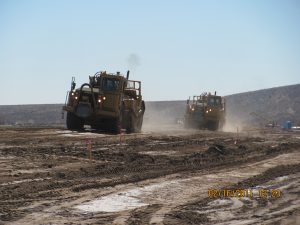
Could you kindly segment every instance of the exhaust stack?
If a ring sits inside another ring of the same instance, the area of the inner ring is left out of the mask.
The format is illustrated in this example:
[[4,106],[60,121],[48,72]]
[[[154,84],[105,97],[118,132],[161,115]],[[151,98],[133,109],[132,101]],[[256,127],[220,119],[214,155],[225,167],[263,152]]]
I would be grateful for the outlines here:
[[126,77],[127,81],[129,79],[129,75],[130,71],[128,69]]

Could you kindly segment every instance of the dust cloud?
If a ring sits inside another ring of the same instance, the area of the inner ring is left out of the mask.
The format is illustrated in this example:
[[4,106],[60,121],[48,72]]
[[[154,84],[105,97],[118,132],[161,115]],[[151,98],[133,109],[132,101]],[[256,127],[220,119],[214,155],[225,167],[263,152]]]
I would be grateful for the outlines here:
[[[162,101],[160,102],[146,102],[146,110],[144,116],[142,131],[147,132],[170,131],[177,130],[185,130],[183,125],[184,117],[186,106],[186,101]],[[246,120],[250,118],[248,118],[241,116],[237,113],[235,113],[231,109],[229,114],[227,113],[224,126],[220,131],[229,132],[241,132],[250,127],[252,125]]]
[[240,132],[244,130],[245,130],[245,128],[249,126],[245,122],[242,118],[232,117],[233,116],[226,118],[225,123],[221,131],[228,132]]
[[183,121],[185,106],[185,102],[183,101],[162,101],[160,102],[146,102],[146,109],[144,117],[143,126],[142,128],[144,132],[169,131],[167,130],[173,131],[171,130],[182,129],[184,125],[180,122]]

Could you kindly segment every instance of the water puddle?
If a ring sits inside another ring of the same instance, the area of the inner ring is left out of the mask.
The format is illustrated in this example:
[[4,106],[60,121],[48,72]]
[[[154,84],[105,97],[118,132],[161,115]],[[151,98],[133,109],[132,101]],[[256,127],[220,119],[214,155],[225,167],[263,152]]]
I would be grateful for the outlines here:
[[169,155],[176,154],[176,151],[143,151],[145,152],[140,152],[140,154],[151,155],[153,156],[158,155]]
[[100,137],[98,136],[104,137],[108,135],[104,134],[94,133],[89,133],[89,132],[87,133],[71,133],[63,134],[60,136],[69,137],[75,137],[90,136],[95,136]]
[[148,205],[150,203],[146,203],[141,199],[143,199],[142,194],[144,197],[148,197],[154,193],[163,189],[168,186],[179,182],[171,181],[173,182],[164,182],[160,184],[155,184],[142,187],[138,188],[129,189],[128,191],[120,192],[101,197],[101,198],[76,206],[75,208],[85,212],[116,212],[134,209],[137,208]]
[[97,200],[95,200],[86,204],[80,205],[76,207],[78,209],[87,212],[116,212],[133,209],[143,206],[147,205],[139,200],[139,199],[126,195],[122,194],[115,194],[113,195],[105,196]]
[[45,173],[50,171],[50,169],[42,169],[37,168],[33,169],[26,169],[28,170],[24,169],[14,170],[12,173],[12,175],[17,174],[26,174],[41,173]]
[[100,137],[98,136],[102,137],[109,136],[108,134],[95,133],[87,131],[83,132],[72,131],[68,130],[64,130],[62,131],[55,131],[55,133],[62,135],[60,136],[69,137],[73,137],[90,136],[95,136]]

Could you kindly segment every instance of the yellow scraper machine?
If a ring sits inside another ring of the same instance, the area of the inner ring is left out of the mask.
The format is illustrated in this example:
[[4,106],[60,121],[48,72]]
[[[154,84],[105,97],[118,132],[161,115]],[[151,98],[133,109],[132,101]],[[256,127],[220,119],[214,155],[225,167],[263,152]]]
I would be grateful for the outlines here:
[[187,128],[195,128],[202,129],[217,130],[222,128],[225,122],[225,99],[222,97],[215,94],[213,95],[210,93],[205,92],[198,96],[193,96],[193,98],[188,98],[186,106],[186,110],[184,118],[184,126]]
[[104,71],[101,72],[97,72],[94,76],[89,76],[89,83],[85,83],[80,86],[80,88],[75,89],[76,84],[74,76],[72,79],[71,89],[67,94],[65,106],[63,106],[63,110],[67,112],[66,124],[68,129],[73,130],[80,130],[84,128],[84,125],[89,125],[94,129],[107,131],[115,133],[119,133],[121,129],[125,129],[128,133],[141,131],[145,109],[145,104],[142,99],[141,90],[141,82],[139,81],[129,80],[129,70],[125,78],[119,71],[115,74],[109,74]]

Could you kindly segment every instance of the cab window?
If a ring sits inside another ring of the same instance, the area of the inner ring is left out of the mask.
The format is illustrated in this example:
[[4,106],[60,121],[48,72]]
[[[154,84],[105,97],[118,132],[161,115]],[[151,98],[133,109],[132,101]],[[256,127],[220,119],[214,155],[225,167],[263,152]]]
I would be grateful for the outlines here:
[[114,91],[118,90],[119,86],[119,81],[114,79],[104,78],[106,79],[103,79],[102,85],[102,89],[105,91]]
[[208,102],[208,105],[211,106],[220,106],[221,105],[221,101],[220,98],[210,98]]
[[208,101],[208,105],[210,106],[214,106],[214,98],[209,98]]

